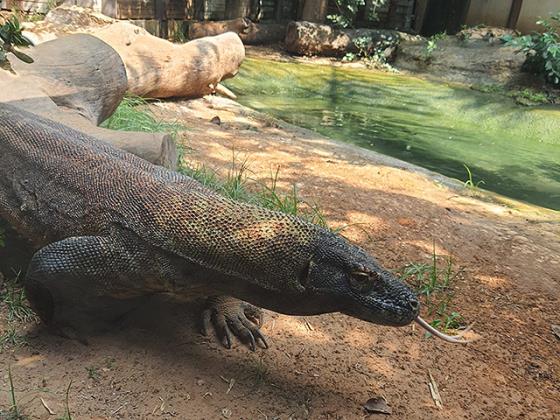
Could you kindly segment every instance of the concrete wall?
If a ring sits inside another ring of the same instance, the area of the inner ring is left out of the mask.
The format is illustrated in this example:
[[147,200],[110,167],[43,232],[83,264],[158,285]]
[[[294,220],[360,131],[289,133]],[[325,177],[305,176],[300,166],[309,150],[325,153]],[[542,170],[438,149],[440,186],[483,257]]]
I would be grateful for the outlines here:
[[474,26],[479,24],[483,24],[491,26],[500,26],[505,27],[507,23],[512,3],[513,0],[472,0],[467,14],[466,23],[467,26]]
[[534,23],[541,18],[545,18],[555,13],[560,11],[560,0],[524,0],[516,29],[517,29],[523,33],[527,33],[532,31],[542,29]]
[[[471,2],[467,16],[466,25],[470,26],[474,26],[478,24],[484,24],[494,26],[506,26],[513,1],[514,0],[471,0]],[[541,17],[547,17],[551,14],[560,11],[560,0],[524,0],[522,6],[515,30],[516,29],[523,33],[527,33],[540,28],[534,23]]]

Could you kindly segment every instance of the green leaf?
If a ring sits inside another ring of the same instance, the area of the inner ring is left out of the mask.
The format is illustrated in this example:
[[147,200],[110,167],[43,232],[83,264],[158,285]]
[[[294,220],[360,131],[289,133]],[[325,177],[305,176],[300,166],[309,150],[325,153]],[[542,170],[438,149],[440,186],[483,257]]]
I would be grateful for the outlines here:
[[17,58],[26,63],[30,64],[34,62],[33,58],[32,58],[24,53],[13,48],[12,48],[10,52],[16,56]]

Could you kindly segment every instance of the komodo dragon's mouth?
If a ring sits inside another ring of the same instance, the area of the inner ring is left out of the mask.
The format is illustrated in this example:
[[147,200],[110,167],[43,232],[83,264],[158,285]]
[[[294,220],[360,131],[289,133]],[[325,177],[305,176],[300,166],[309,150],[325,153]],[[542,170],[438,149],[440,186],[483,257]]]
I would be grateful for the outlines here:
[[444,333],[436,329],[420,317],[420,316],[416,316],[415,320],[419,325],[430,333],[439,338],[445,341],[452,343],[458,343],[465,344],[476,340],[474,339],[470,339],[464,338],[464,334],[470,330],[473,324],[472,324],[459,334],[451,336]]

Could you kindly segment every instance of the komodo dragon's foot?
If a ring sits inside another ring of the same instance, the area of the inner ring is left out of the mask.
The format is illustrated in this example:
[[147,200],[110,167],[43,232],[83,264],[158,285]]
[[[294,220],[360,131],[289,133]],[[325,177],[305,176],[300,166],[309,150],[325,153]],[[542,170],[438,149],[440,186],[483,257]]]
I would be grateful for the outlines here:
[[262,326],[263,316],[262,310],[246,302],[227,296],[208,297],[207,306],[202,315],[202,334],[208,335],[212,324],[218,337],[226,348],[230,349],[232,346],[232,333],[249,346],[255,352],[257,343],[263,348],[269,348],[266,340],[259,328]]

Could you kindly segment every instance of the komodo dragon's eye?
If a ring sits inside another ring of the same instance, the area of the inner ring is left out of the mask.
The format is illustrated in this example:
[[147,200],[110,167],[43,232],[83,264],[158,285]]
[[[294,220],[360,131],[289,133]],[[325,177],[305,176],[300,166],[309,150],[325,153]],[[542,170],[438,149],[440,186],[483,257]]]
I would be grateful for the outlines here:
[[349,281],[351,288],[357,292],[362,293],[369,292],[372,288],[374,284],[378,277],[377,273],[373,272],[355,271],[351,273]]

